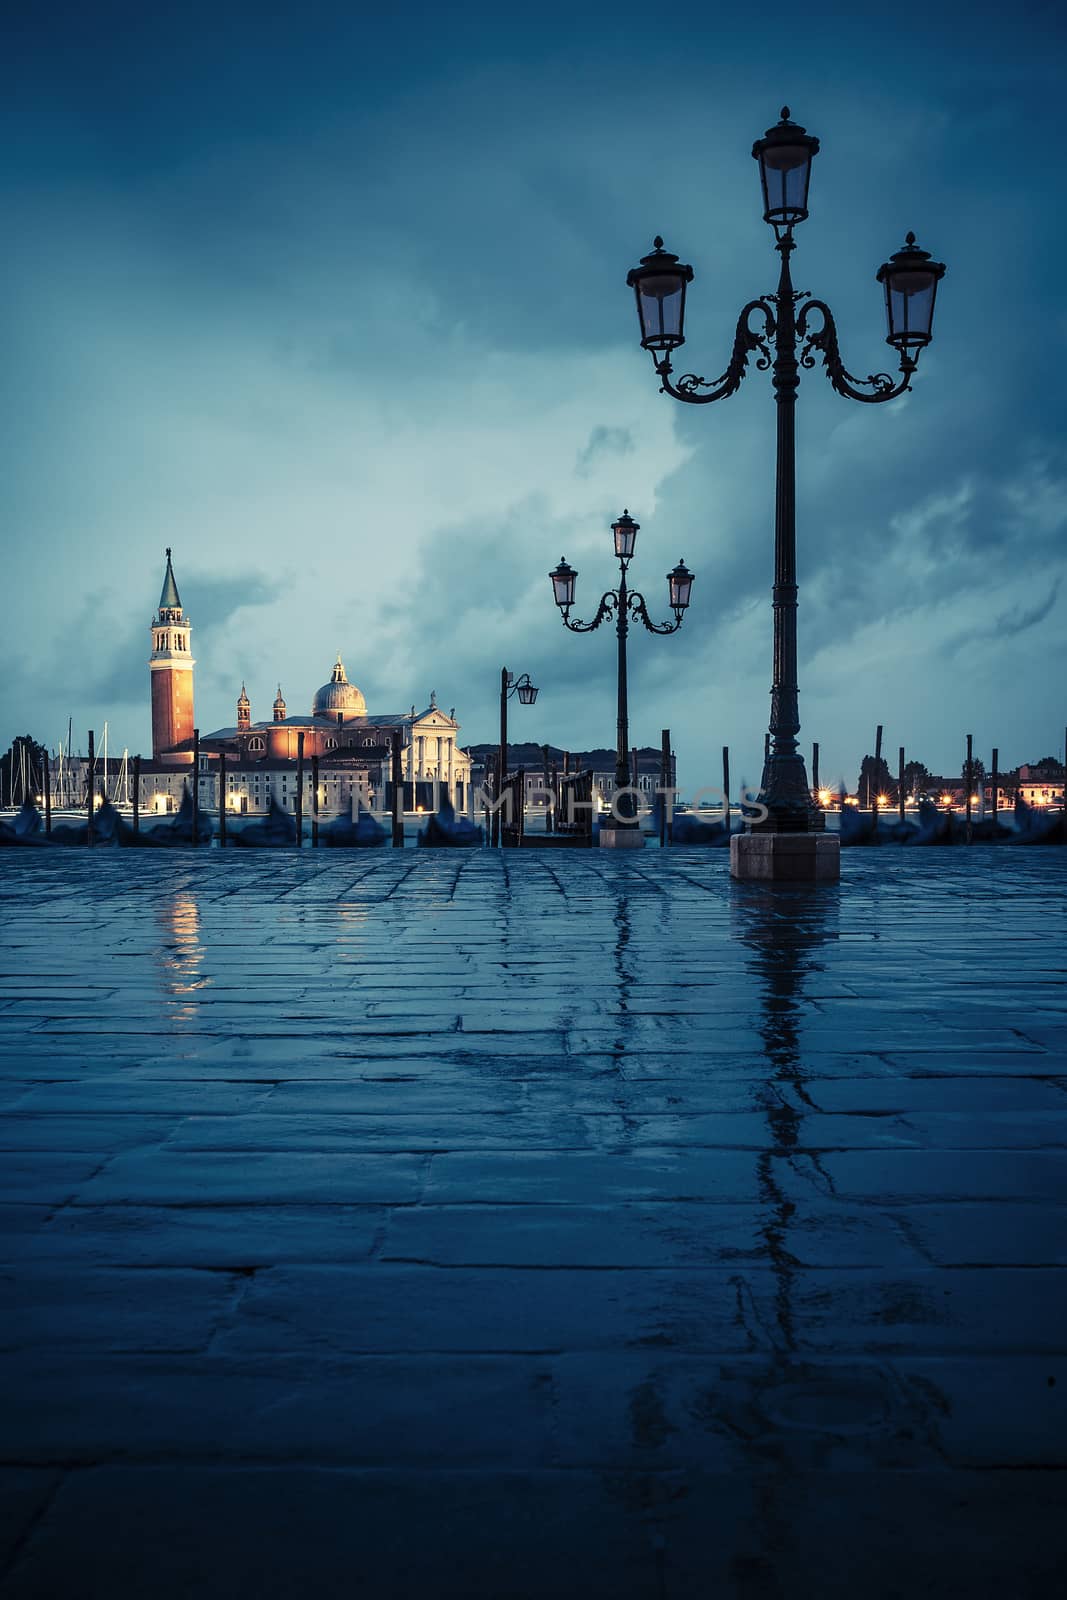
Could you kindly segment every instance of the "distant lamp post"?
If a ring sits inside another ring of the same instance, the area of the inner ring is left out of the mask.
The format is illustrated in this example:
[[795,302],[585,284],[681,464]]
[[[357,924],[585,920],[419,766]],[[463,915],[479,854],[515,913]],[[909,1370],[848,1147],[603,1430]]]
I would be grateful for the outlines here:
[[685,343],[686,294],[694,272],[656,238],[653,249],[626,277],[636,296],[642,347],[651,352],[662,391],[687,404],[708,404],[736,393],[753,355],[758,370],[771,370],[777,408],[773,684],[771,693],[770,748],[763,774],[761,800],[768,813],[732,845],[731,869],[739,876],[782,877],[837,877],[837,841],[826,835],[809,846],[749,846],[756,835],[819,835],[825,826],[822,809],[813,802],[797,740],[799,722],[797,677],[795,517],[795,404],[801,369],[812,369],[820,356],[833,389],[842,396],[867,404],[890,401],[910,388],[921,349],[930,342],[937,286],[947,269],[916,246],[914,235],[876,273],[885,293],[888,343],[899,353],[899,380],[883,372],[857,379],[841,360],[835,322],[827,303],[793,289],[789,264],[795,226],[807,218],[811,167],[820,142],[791,120],[786,106],[780,121],[753,144],[752,154],[759,164],[765,220],[773,227],[781,263],[778,289],[747,302],[738,317],[731,360],[724,374],[710,382],[690,372],[674,380],[672,354]]
[[[527,673],[518,678],[506,668],[501,668],[500,706],[500,740],[498,758],[496,799],[500,798],[507,775],[507,743],[508,739],[507,716],[508,699],[515,695],[522,705],[534,705],[539,691],[532,683]],[[493,812],[492,843],[496,845],[501,842],[502,832],[501,814],[498,810]]]
[[612,525],[615,552],[620,568],[619,587],[603,594],[592,622],[571,621],[570,612],[574,604],[577,573],[564,558],[550,574],[555,604],[559,607],[564,624],[571,632],[592,632],[614,617],[618,643],[617,700],[616,798],[614,824],[620,830],[638,830],[636,800],[630,785],[627,666],[627,641],[631,616],[642,623],[650,633],[665,635],[677,631],[689,606],[694,576],[681,560],[667,576],[670,606],[674,614],[674,622],[658,624],[651,621],[643,595],[627,587],[628,564],[633,557],[639,524],[625,511]]

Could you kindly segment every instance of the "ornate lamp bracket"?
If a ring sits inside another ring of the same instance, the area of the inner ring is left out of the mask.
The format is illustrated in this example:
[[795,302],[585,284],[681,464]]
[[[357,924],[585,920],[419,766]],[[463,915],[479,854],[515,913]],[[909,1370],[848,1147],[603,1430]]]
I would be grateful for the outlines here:
[[[755,366],[760,370],[769,370],[773,359],[767,343],[777,331],[774,313],[767,297],[748,302],[741,312],[737,322],[733,349],[728,369],[712,382],[692,373],[684,374],[675,382],[671,381],[672,366],[669,353],[655,363],[655,369],[661,381],[661,391],[685,403],[706,404],[735,394],[745,376],[749,358],[755,352],[760,352]],[[760,334],[751,327],[750,319],[755,312],[762,313],[763,330]],[[704,388],[711,392],[700,393]]]
[[[797,335],[803,342],[799,358],[801,367],[808,369],[816,367],[816,353],[821,353],[828,378],[836,393],[862,403],[879,403],[893,399],[910,389],[911,379],[916,369],[915,361],[903,353],[900,361],[901,377],[898,382],[885,372],[858,378],[847,371],[841,358],[835,321],[827,303],[817,299],[810,299],[800,308],[796,323]],[[808,318],[812,312],[818,313],[822,325],[809,333]]]
[[562,617],[565,626],[568,630],[581,633],[594,631],[614,614],[618,605],[618,595],[616,591],[610,590],[603,594],[597,611],[592,621],[587,623],[577,620],[573,621],[563,612]]
[[653,634],[663,635],[672,634],[681,626],[681,615],[677,616],[675,621],[661,624],[654,623],[649,616],[644,596],[640,592],[634,591],[627,594],[627,608],[629,612],[635,619],[640,620],[646,629]]

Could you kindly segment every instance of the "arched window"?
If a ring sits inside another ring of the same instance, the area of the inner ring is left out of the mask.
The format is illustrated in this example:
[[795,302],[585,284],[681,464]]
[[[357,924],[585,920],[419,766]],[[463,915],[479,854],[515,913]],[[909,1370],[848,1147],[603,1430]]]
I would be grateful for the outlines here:
[[337,748],[338,742],[336,738],[332,737],[327,737],[324,742],[324,748],[327,750],[332,750]]
[[263,738],[257,735],[250,738],[248,742],[248,749],[253,752],[262,752],[265,748],[265,742]]

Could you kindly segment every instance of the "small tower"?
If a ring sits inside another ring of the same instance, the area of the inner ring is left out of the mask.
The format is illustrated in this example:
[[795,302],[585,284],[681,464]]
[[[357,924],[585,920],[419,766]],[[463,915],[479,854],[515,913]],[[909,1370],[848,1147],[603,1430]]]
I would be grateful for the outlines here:
[[250,716],[250,703],[244,682],[242,682],[241,691],[237,701],[237,732],[249,731],[251,725]]
[[282,695],[280,684],[279,683],[277,695],[273,705],[273,720],[277,723],[285,720],[287,713],[286,704]]
[[[150,665],[153,759],[159,760],[176,746],[192,738],[194,722],[193,672],[195,663],[190,652],[191,623],[183,611],[172,568],[170,547],[166,551],[166,569],[158,610],[151,624],[152,649]],[[174,761],[191,761],[191,754],[182,752]]]

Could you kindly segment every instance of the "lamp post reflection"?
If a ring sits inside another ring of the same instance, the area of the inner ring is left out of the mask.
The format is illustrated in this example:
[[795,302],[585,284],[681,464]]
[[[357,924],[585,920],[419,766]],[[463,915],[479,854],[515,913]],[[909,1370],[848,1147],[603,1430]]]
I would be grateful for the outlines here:
[[[793,1301],[795,1280],[800,1263],[789,1242],[797,1208],[784,1189],[779,1175],[782,1162],[791,1166],[803,1142],[803,1119],[818,1108],[809,1095],[801,1032],[811,1004],[804,994],[808,981],[825,970],[818,951],[836,933],[837,899],[807,888],[751,887],[732,898],[734,932],[748,952],[747,967],[757,983],[760,1015],[755,1028],[761,1040],[765,1072],[760,1095],[768,1127],[768,1142],[758,1155],[758,1192],[765,1211],[760,1229],[775,1278],[775,1307],[781,1349],[791,1353],[797,1348]],[[819,1156],[810,1152],[804,1157],[818,1169]]]
[[178,891],[171,897],[160,902],[157,913],[161,936],[160,969],[169,1022],[190,1023],[196,1018],[197,1008],[194,996],[211,981],[203,972],[204,949],[200,936],[200,912],[196,899],[186,892]]

